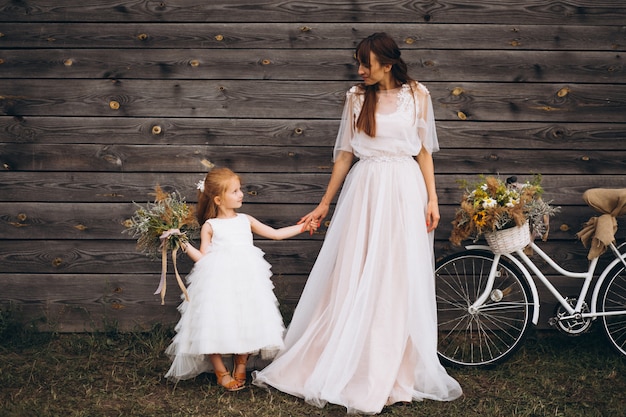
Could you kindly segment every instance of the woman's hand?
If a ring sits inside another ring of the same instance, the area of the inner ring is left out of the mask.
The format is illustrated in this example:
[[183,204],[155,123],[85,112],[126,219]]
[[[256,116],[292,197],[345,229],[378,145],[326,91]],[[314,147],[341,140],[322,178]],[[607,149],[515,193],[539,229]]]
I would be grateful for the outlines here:
[[330,179],[325,193],[317,207],[313,211],[302,217],[298,223],[307,225],[314,221],[318,228],[322,221],[328,214],[332,200],[339,189],[349,171],[354,158],[353,153],[345,151],[339,151],[335,159]]
[[440,219],[440,215],[437,201],[429,201],[427,206],[426,219],[427,232],[429,233],[433,231],[437,228]]
[[[319,224],[318,222],[312,219],[308,221],[302,222],[302,226],[300,230],[301,233],[307,231],[309,231],[310,235],[313,235],[314,232],[318,230]],[[301,225],[301,222],[297,223]]]
[[[315,224],[315,229],[320,225],[322,220],[325,218],[329,211],[329,205],[324,203],[320,203],[314,210],[304,216],[299,220],[297,224],[304,224],[306,229],[310,224]],[[313,229],[309,229],[311,234],[313,233]]]

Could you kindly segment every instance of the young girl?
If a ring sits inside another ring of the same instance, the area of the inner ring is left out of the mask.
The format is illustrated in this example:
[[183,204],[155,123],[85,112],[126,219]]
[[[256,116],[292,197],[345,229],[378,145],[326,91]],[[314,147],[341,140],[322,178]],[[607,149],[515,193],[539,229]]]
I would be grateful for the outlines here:
[[[272,358],[283,345],[284,327],[277,300],[273,292],[270,265],[264,260],[262,251],[253,245],[252,232],[264,237],[276,240],[292,237],[306,230],[311,232],[317,228],[315,222],[276,229],[266,225],[249,215],[236,213],[242,204],[243,195],[239,176],[228,168],[218,168],[208,173],[200,189],[196,214],[201,225],[201,244],[199,250],[186,243],[181,249],[196,263],[187,278],[189,301],[183,301],[179,308],[182,317],[175,328],[177,334],[165,353],[174,359],[166,377],[175,381],[191,378],[212,368],[217,376],[217,382],[228,391],[237,391],[244,387],[246,379],[246,365],[249,354],[260,352],[264,359]],[[234,358],[233,373],[230,374],[222,359],[222,354],[232,354]],[[210,363],[204,360],[206,354]]]

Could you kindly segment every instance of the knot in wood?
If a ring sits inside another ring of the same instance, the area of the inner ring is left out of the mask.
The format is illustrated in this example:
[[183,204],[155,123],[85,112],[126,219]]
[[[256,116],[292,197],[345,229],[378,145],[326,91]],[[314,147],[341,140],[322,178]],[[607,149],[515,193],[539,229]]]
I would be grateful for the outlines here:
[[217,41],[222,41],[224,40],[224,36],[220,34],[219,34],[214,37]]
[[200,62],[198,60],[194,59],[190,61],[190,66],[194,67],[198,67],[200,64]]
[[262,62],[263,65],[267,65],[271,64],[271,61],[268,59],[263,59]]
[[557,92],[557,96],[560,97],[564,97],[568,95],[570,91],[569,88],[565,87],[563,87]]
[[104,146],[101,150],[97,152],[97,157],[110,164],[117,166],[122,166],[122,158],[109,151],[109,147],[108,146]]
[[137,38],[142,41],[143,41],[147,39],[148,39],[148,35],[146,33],[142,33],[137,36]]
[[114,110],[118,110],[120,107],[120,103],[114,100],[111,100],[109,103],[109,107]]
[[552,132],[552,136],[555,138],[561,138],[564,136],[564,132],[562,129],[558,128],[559,129],[554,129]]
[[581,159],[583,161],[590,161],[591,158],[590,157],[585,155],[586,156],[582,156]]
[[200,162],[202,165],[208,169],[211,169],[215,167],[215,164],[210,161],[206,159],[202,159]]
[[467,119],[467,115],[463,112],[462,111],[458,111],[457,113],[457,117],[462,120],[466,120]]
[[457,87],[452,90],[452,95],[457,96],[458,96],[464,93],[464,89],[460,87]]
[[406,38],[405,39],[405,43],[410,45],[414,43],[415,41],[412,37],[408,37]]
[[311,31],[311,28],[306,26],[302,26],[301,28],[300,26],[300,31],[303,32],[307,32]]
[[159,135],[162,131],[161,127],[157,125],[156,125],[152,127],[152,134],[155,135]]
[[73,65],[73,60],[71,59],[67,59],[65,60],[64,61],[64,65],[68,67]]
[[59,267],[63,263],[62,259],[57,257],[58,258],[53,259],[52,264],[55,267]]
[[570,228],[569,225],[565,224],[561,224],[560,228],[559,226],[560,231],[566,232],[569,231]]
[[121,158],[115,155],[106,154],[108,155],[103,155],[102,158],[105,161],[113,165],[118,166],[122,166],[122,162]]
[[303,129],[301,128],[297,128],[294,130],[295,134],[299,135],[303,134]]
[[494,161],[500,160],[499,159],[498,155],[494,154],[490,154],[489,156],[489,160]]

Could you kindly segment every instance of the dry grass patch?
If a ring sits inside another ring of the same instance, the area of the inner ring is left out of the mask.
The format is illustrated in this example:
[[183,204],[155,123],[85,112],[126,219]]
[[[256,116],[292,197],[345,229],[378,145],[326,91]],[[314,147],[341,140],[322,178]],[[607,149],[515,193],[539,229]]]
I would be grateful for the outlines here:
[[[243,417],[346,416],[345,408],[333,405],[320,409],[306,404],[301,400],[274,390],[269,391],[255,387],[229,394],[216,386],[214,375],[205,375],[173,385],[162,378],[169,367],[169,360],[163,353],[172,338],[172,329],[158,327],[147,333],[121,333],[65,334],[41,333],[14,326],[6,326],[6,316],[4,326],[0,328],[0,409],[5,417],[44,416],[92,417],[107,416],[149,416],[188,417],[196,416]],[[532,336],[520,351],[506,363],[492,369],[448,369],[462,385],[465,395],[457,401],[446,403],[428,401],[383,409],[383,416],[469,417],[536,416],[591,417],[622,416],[626,407],[626,361],[610,349],[600,333],[593,332],[578,338],[568,338],[552,331]]]

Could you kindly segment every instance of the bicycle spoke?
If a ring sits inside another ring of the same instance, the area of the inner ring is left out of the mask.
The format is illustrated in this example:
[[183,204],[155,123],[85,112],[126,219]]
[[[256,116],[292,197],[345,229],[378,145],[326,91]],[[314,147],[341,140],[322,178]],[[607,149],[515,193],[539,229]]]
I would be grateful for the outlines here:
[[[626,311],[626,278],[623,267],[617,267],[608,278],[605,285],[603,294],[601,295],[600,310],[606,312]],[[603,316],[602,321],[606,336],[615,349],[623,355],[626,355],[626,315],[616,315],[612,316]]]
[[439,336],[438,353],[449,362],[462,365],[484,365],[498,362],[510,354],[518,347],[528,325],[532,304],[528,303],[529,291],[525,284],[505,262],[500,263],[493,289],[498,291],[496,300],[488,299],[486,303],[470,311],[470,307],[485,290],[493,260],[493,254],[468,251],[443,261],[436,270],[436,290]]
[[[520,329],[520,327],[512,325],[510,319],[504,320],[499,317],[491,315],[482,315],[483,321],[488,322],[492,325],[488,327],[489,332],[497,336],[498,340],[500,340],[503,344],[508,345],[508,340],[515,340]],[[518,323],[523,323],[523,320],[518,320],[517,319]],[[502,336],[506,336],[507,341],[506,339]],[[500,332],[496,332],[497,329]]]
[[[466,301],[466,306],[469,305],[469,298],[470,300],[469,292],[466,288],[464,292],[459,291],[464,288],[460,276],[456,270],[453,275],[446,270],[446,274],[440,274],[438,275],[447,276],[453,279],[449,280],[443,279],[442,282],[446,284],[446,288],[452,290],[452,294],[446,292],[444,299],[448,300],[453,299],[455,294],[460,300]],[[444,289],[440,289],[440,291],[444,291]]]

